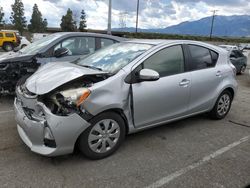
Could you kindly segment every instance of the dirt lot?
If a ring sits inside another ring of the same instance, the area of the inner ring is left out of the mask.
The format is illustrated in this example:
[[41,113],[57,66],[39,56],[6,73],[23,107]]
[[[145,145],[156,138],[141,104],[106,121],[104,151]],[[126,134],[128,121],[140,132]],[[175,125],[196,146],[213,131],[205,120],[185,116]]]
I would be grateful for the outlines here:
[[250,83],[246,80],[246,76],[242,75],[237,77],[239,84],[239,91],[234,101],[230,112],[226,119],[219,121],[214,121],[203,115],[201,115],[166,125],[128,136],[120,149],[112,157],[97,161],[91,161],[86,159],[78,152],[65,156],[53,158],[44,157],[33,153],[22,143],[17,133],[12,104],[14,99],[10,97],[0,98],[0,187],[84,187],[88,188],[95,187],[158,187],[205,187],[209,188],[214,187],[237,187],[241,188],[250,183]]

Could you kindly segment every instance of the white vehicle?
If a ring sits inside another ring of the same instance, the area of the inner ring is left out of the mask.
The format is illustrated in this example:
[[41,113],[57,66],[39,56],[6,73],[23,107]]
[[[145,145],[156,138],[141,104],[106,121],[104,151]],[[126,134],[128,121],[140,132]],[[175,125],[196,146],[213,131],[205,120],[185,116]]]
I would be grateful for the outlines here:
[[239,47],[234,45],[219,45],[219,47],[223,48],[229,51],[235,50],[239,50]]
[[18,49],[18,50],[23,48],[30,44],[31,42],[24,36],[20,36],[21,40],[21,42],[19,46],[15,48],[17,49]]
[[49,35],[49,33],[34,33],[32,38],[31,41],[32,43],[40,39]]

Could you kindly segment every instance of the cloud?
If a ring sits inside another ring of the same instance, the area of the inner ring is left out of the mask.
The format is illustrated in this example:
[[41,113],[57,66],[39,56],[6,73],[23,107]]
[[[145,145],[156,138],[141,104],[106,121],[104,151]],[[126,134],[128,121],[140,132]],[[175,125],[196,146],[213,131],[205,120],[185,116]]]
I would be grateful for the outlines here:
[[[163,28],[168,26],[177,24],[184,21],[190,21],[199,19],[203,17],[210,16],[212,14],[211,10],[219,10],[217,14],[225,15],[240,14],[250,14],[250,0],[207,0],[206,1],[200,0],[139,0],[140,4],[139,9],[139,27],[144,28]],[[79,19],[81,10],[84,9],[87,15],[87,24],[88,28],[99,29],[107,29],[108,0],[32,0],[34,1],[26,0],[21,0],[24,4],[26,18],[29,23],[32,12],[32,8],[35,2],[37,4],[44,18],[47,18],[49,27],[59,27],[61,22],[62,15],[65,15],[68,8],[73,9],[74,16]],[[122,15],[127,27],[135,27],[137,0],[112,0],[112,27],[119,27],[119,25]],[[0,0],[0,4],[3,8],[5,13],[5,18],[9,18],[11,11],[11,6],[14,2],[14,0]]]

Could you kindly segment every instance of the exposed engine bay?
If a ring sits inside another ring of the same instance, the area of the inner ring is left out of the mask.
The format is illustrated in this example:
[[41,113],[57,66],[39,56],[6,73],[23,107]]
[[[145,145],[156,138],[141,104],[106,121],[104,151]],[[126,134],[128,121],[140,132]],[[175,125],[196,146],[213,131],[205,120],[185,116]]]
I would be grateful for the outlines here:
[[37,70],[40,65],[41,64],[36,63],[35,60],[32,60],[28,62],[18,62],[20,61],[14,62],[6,62],[0,63],[0,95],[7,94],[15,94],[15,88],[17,83],[22,77],[26,77],[26,78],[32,74]]
[[77,102],[81,99],[83,99],[83,95],[88,93],[89,92],[90,92],[88,88],[92,86],[96,83],[104,80],[108,78],[110,76],[106,74],[102,74],[98,75],[86,75],[84,76],[71,81],[63,85],[44,95],[37,95],[30,92],[25,87],[25,83],[18,87],[22,90],[23,95],[30,98],[35,98],[40,102],[44,104],[50,109],[53,114],[61,116],[66,116],[73,113],[77,113],[85,119],[88,119],[92,116],[86,110],[82,109],[81,105],[82,104]]

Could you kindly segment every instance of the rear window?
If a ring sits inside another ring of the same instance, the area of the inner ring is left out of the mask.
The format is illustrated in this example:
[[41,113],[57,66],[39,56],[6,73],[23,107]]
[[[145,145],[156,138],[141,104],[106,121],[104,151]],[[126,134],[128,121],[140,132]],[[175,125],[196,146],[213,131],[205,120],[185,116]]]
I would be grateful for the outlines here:
[[12,33],[5,33],[5,36],[8,37],[13,38],[14,36],[14,34]]
[[205,69],[206,68],[214,67],[218,59],[218,54],[215,52],[204,47],[195,45],[188,45],[189,47],[191,58],[192,60],[190,69],[193,70]]

